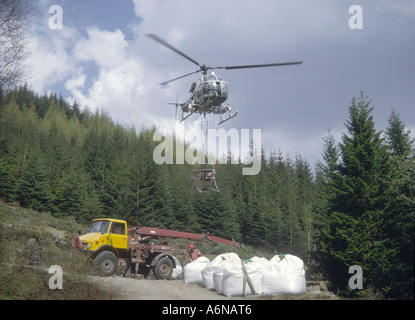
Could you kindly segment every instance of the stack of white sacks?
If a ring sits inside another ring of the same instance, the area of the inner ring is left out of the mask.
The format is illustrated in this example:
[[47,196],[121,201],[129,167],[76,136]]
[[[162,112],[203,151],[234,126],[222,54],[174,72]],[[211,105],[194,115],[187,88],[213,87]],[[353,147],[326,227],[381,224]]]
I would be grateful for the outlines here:
[[210,261],[208,258],[204,257],[199,257],[199,258],[186,265],[184,268],[184,281],[187,285],[192,283],[197,284],[203,284],[203,280],[201,272],[206,266]]
[[224,264],[235,265],[241,265],[241,260],[236,253],[225,253],[227,254],[222,254],[218,256],[213,260],[209,263],[206,266],[201,272],[203,280],[203,284],[206,288],[211,289],[215,289],[215,276],[218,287],[219,293],[221,290],[221,285],[223,272],[222,268]]
[[[290,254],[284,255],[276,255],[270,261],[264,258],[254,257],[243,262],[236,253],[226,253],[218,256],[210,262],[207,257],[202,257],[188,264],[184,268],[184,283],[192,283],[201,284],[226,296],[237,296],[259,294],[283,294],[285,293],[298,294],[306,292],[304,262],[299,258]],[[245,267],[246,273],[244,274],[243,266]]]

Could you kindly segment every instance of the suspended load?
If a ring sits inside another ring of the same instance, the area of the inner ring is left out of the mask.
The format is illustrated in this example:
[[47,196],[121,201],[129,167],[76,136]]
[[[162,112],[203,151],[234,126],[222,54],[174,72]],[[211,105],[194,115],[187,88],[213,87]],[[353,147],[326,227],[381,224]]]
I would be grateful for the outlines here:
[[218,188],[216,184],[216,171],[213,167],[212,169],[204,169],[192,170],[190,174],[191,180],[192,182],[197,188],[200,193],[205,193],[211,190],[218,192],[219,192]]

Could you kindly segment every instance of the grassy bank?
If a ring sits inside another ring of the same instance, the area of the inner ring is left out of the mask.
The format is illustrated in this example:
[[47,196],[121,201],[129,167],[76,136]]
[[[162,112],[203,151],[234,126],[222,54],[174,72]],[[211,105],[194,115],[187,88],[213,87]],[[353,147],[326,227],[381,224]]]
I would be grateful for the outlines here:
[[[47,213],[42,213],[18,207],[10,206],[0,201],[0,300],[7,300],[77,300],[112,299],[111,294],[106,292],[96,285],[87,282],[87,276],[94,273],[88,256],[71,251],[73,235],[79,230],[84,230],[85,226],[79,224],[71,217],[56,218]],[[50,289],[49,281],[54,274],[48,272],[52,265],[59,265],[63,271],[62,289]]]

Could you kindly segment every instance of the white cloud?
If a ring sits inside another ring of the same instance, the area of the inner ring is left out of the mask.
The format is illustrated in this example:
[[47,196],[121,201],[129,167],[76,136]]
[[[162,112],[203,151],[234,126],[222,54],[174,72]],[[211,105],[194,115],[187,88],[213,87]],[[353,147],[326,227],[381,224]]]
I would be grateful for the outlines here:
[[[149,68],[136,51],[141,46],[134,42],[127,42],[121,30],[110,31],[96,28],[88,28],[86,38],[79,39],[74,46],[74,55],[79,63],[96,64],[99,73],[93,77],[82,70],[75,73],[66,83],[66,89],[70,91],[72,95],[71,101],[76,100],[80,105],[87,106],[93,110],[101,109],[107,111],[114,120],[127,126],[146,127],[164,125],[163,117],[171,118],[175,109],[168,109],[166,91],[155,85],[156,81],[153,70]],[[83,88],[88,81],[92,82],[89,87]]]
[[65,78],[76,70],[76,63],[70,53],[71,47],[78,35],[77,31],[71,28],[67,28],[60,30],[41,29],[39,26],[35,26],[32,31],[30,42],[30,50],[32,53],[29,60],[32,67],[31,78],[31,84],[36,92],[44,92],[48,87],[57,83],[63,82]]
[[81,39],[75,44],[74,53],[76,58],[82,61],[94,61],[99,67],[108,68],[116,68],[126,57],[126,48],[128,47],[128,43],[125,39],[124,34],[118,29],[114,31],[101,30],[95,27],[87,28],[88,39]]
[[79,76],[71,79],[67,81],[65,85],[68,90],[75,90],[80,87],[83,88],[85,84],[86,76],[85,74],[80,74]]
[[72,97],[71,97],[67,99],[70,103],[74,103],[75,101],[82,106],[88,106],[90,105],[90,101],[83,96],[82,90],[83,90],[85,86],[86,76],[82,71],[80,68],[78,75],[75,76],[71,78],[65,82],[65,88],[72,93]]

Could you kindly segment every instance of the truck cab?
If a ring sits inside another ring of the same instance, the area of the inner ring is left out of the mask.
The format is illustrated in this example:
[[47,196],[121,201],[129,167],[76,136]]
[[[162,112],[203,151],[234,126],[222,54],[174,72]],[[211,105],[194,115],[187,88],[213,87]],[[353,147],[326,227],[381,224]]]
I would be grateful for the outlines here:
[[81,243],[81,250],[92,254],[94,258],[94,264],[101,274],[107,276],[112,275],[117,270],[119,258],[127,258],[129,253],[128,246],[127,224],[126,221],[114,219],[107,218],[103,219],[97,219],[93,220],[88,233],[80,236],[79,240]]
[[104,248],[109,249],[108,247],[115,249],[110,251],[117,251],[119,256],[126,256],[128,247],[127,225],[125,221],[121,220],[113,219],[94,219],[87,234],[80,236],[81,241],[84,249],[92,253],[96,253],[100,251]]
[[88,232],[74,241],[78,243],[77,248],[84,252],[92,254],[94,265],[99,274],[106,276],[110,276],[115,273],[119,264],[123,261],[128,265],[135,274],[139,272],[147,276],[152,269],[156,277],[160,279],[170,279],[173,269],[176,265],[172,247],[165,245],[157,245],[147,239],[138,240],[138,235],[133,239],[128,236],[127,222],[122,220],[107,218],[93,220]]

